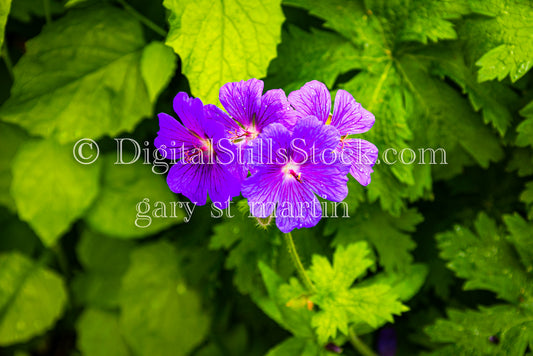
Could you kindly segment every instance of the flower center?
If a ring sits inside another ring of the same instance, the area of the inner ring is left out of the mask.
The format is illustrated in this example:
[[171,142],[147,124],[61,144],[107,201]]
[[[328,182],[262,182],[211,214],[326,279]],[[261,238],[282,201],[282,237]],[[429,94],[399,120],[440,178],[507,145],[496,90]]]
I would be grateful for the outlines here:
[[257,128],[253,125],[247,128],[242,128],[239,130],[230,131],[231,136],[230,140],[234,143],[239,143],[244,141],[248,142],[254,139],[259,135],[259,130],[258,132]]
[[299,166],[294,163],[290,162],[292,163],[287,163],[282,169],[282,174],[283,172],[285,178],[293,178],[300,183],[302,183],[302,174],[299,170]]
[[184,156],[185,162],[190,163],[198,163],[211,162],[211,160],[214,156],[214,152],[213,147],[211,140],[207,139],[200,139],[200,144],[184,152]]

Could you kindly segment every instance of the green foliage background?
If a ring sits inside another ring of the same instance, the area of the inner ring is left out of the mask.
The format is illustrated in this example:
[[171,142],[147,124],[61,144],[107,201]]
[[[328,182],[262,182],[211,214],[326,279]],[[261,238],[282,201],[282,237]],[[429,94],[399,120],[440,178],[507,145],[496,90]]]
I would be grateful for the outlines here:
[[[0,355],[231,355],[308,356],[333,354],[325,347],[329,342],[342,347],[344,354],[524,355],[533,352],[533,72],[533,2],[526,0],[166,0],[162,1],[123,0],[0,0],[0,105]],[[172,112],[172,99],[178,91],[186,91],[208,103],[216,103],[220,85],[252,77],[263,78],[267,88],[282,88],[289,92],[316,78],[333,90],[344,88],[376,116],[376,124],[364,137],[377,145],[381,152],[388,148],[445,148],[447,164],[377,164],[369,188],[362,188],[351,178],[348,198],[350,219],[324,219],[316,228],[294,232],[294,238],[314,289],[309,291],[297,278],[281,235],[273,225],[263,229],[247,216],[244,201],[232,207],[233,218],[213,219],[209,207],[196,207],[191,221],[184,223],[185,210],[176,211],[177,218],[156,219],[145,229],[135,227],[136,204],[143,199],[170,202],[186,201],[170,192],[162,175],[154,174],[148,164],[116,165],[115,137],[131,137],[151,148],[158,128],[156,112]],[[85,137],[97,140],[102,154],[93,165],[81,165],[72,158],[73,143]]]

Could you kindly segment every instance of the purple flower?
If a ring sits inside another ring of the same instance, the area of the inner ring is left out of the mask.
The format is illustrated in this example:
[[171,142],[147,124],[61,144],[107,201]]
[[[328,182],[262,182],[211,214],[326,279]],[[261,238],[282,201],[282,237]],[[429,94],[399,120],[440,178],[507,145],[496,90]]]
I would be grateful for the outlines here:
[[246,81],[234,82],[227,83],[221,87],[219,97],[221,103],[229,114],[227,114],[213,105],[207,106],[213,117],[223,124],[225,128],[227,136],[239,149],[242,158],[241,162],[246,164],[243,167],[243,178],[247,176],[248,171],[247,166],[248,156],[245,150],[249,143],[255,139],[262,131],[265,127],[273,123],[281,123],[289,126],[294,124],[295,119],[295,115],[294,111],[291,107],[283,90],[279,89],[268,90],[263,96],[264,83],[260,80],[252,78]]
[[160,125],[160,129],[154,143],[164,158],[169,158],[175,163],[171,168],[167,177],[167,184],[173,192],[183,194],[197,205],[205,205],[208,193],[211,200],[221,208],[225,208],[231,198],[240,195],[240,181],[232,174],[234,153],[226,139],[223,126],[210,116],[210,111],[206,109],[199,98],[189,98],[186,93],[181,92],[176,95],[173,103],[174,109],[182,123],[176,120],[171,116],[161,112],[158,116]]
[[336,151],[340,138],[338,130],[332,126],[326,126],[312,116],[299,119],[292,132],[281,124],[275,123],[266,127],[252,145],[250,163],[255,169],[254,173],[243,182],[242,193],[248,201],[252,215],[259,218],[266,218],[275,211],[276,224],[282,232],[287,233],[296,228],[315,226],[321,218],[322,210],[316,195],[320,195],[322,198],[339,202],[345,198],[348,192],[347,185],[347,175],[349,167],[339,162]]
[[332,115],[330,112],[331,108],[331,96],[326,86],[322,83],[315,80],[305,84],[302,88],[289,94],[289,102],[295,108],[297,117],[300,118],[312,115],[316,117],[323,123],[338,128],[341,138],[337,148],[351,164],[350,173],[359,183],[365,186],[369,184],[371,179],[372,168],[377,159],[378,151],[375,145],[365,140],[348,138],[348,135],[363,133],[369,130],[375,122],[375,116],[355,101],[352,95],[346,91],[341,89],[337,91]]

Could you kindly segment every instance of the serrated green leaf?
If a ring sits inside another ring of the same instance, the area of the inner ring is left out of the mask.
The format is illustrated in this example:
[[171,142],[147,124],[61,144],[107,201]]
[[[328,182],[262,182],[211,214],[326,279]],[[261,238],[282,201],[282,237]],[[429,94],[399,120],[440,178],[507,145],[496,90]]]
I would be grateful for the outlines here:
[[64,17],[47,26],[40,34],[27,43],[27,51],[14,68],[15,79],[10,98],[1,108],[0,116],[3,120],[15,123],[25,128],[32,134],[50,137],[64,143],[87,137],[95,139],[105,135],[114,135],[123,131],[131,131],[142,118],[152,114],[153,99],[149,98],[159,91],[172,73],[167,69],[151,73],[149,92],[142,74],[141,61],[145,45],[141,24],[126,12],[106,5],[72,10]]
[[63,280],[54,272],[18,253],[0,254],[0,345],[5,346],[28,341],[33,337],[43,333],[52,327],[62,314],[67,300],[67,294]]
[[357,67],[358,51],[350,42],[341,36],[334,33],[311,28],[309,33],[295,26],[289,26],[287,30],[282,32],[282,41],[278,48],[278,57],[271,62],[268,71],[268,75],[265,79],[265,86],[269,88],[283,88],[287,92],[298,89],[308,81],[317,80],[325,83],[328,87],[332,87],[338,75],[353,69]]
[[46,246],[54,246],[57,241],[69,228],[73,222],[82,216],[97,196],[99,189],[100,165],[98,161],[91,165],[82,165],[74,159],[71,145],[63,146],[52,140],[32,140],[24,143],[19,149],[12,163],[12,178],[11,192],[20,218],[28,223],[41,239]]
[[[162,175],[153,173],[151,167],[139,161],[131,164],[114,164],[118,161],[116,154],[110,154],[103,157],[103,176],[102,189],[95,203],[85,215],[85,219],[91,228],[96,231],[112,237],[123,238],[140,238],[156,233],[176,224],[183,222],[185,214],[178,201],[176,195],[170,191]],[[134,157],[125,153],[122,162],[132,162]]]
[[484,15],[467,19],[462,27],[462,36],[467,42],[467,49],[476,63],[480,68],[478,74],[478,81],[484,81],[496,79],[503,80],[508,74],[513,82],[522,77],[533,65],[533,35],[530,27],[533,20],[533,8],[528,0],[469,0],[470,5],[473,11]]
[[123,279],[120,304],[121,310],[119,325],[124,337],[134,353],[139,354],[176,355],[185,355],[201,343],[207,334],[209,326],[209,317],[202,308],[201,301],[197,293],[186,285],[178,264],[179,258],[174,247],[166,242],[162,241],[138,247],[131,255],[129,268]]
[[[521,324],[532,320],[533,315],[525,313],[514,307],[506,305],[498,305],[500,306],[482,307],[479,311],[471,310],[462,311],[454,310],[448,310],[448,319],[439,319],[435,324],[428,327],[425,330],[430,336],[433,341],[441,343],[450,343],[454,345],[454,355],[524,355],[525,347],[518,353],[508,352],[508,346],[509,340],[515,346],[519,345],[514,327],[521,327]],[[527,329],[522,331],[521,338],[528,337],[529,333]],[[490,337],[497,337],[500,342],[491,342]],[[443,347],[441,354],[447,354]]]
[[529,208],[529,212],[528,217],[531,220],[533,220],[533,181],[526,183],[526,187],[524,191],[522,192],[520,196],[520,200],[526,204]]
[[476,289],[485,289],[497,293],[498,297],[513,303],[530,300],[533,292],[531,285],[531,280],[524,268],[520,263],[513,247],[504,236],[503,232],[498,229],[494,221],[487,217],[484,213],[480,213],[474,224],[476,230],[475,234],[468,229],[457,225],[453,231],[443,233],[436,236],[441,253],[441,257],[449,261],[448,265],[459,277],[468,279],[463,288],[467,290]]
[[412,260],[411,251],[415,248],[416,244],[410,239],[409,233],[414,232],[418,224],[424,219],[415,209],[410,209],[406,211],[398,217],[394,217],[387,213],[381,210],[376,205],[366,205],[359,209],[356,216],[348,220],[329,221],[329,229],[336,228],[337,232],[332,242],[332,246],[346,245],[361,240],[365,240],[376,250],[379,257],[379,263],[384,267],[386,271],[400,271],[408,267]]
[[86,309],[79,318],[76,325],[76,329],[78,333],[77,344],[79,350],[86,356],[108,355],[121,356],[126,356],[131,355],[121,335],[118,323],[118,316],[114,313],[93,308],[91,309]]
[[218,103],[219,88],[227,82],[243,80],[253,77],[261,78],[266,75],[269,63],[276,55],[276,46],[280,42],[281,26],[284,20],[280,0],[264,0],[249,2],[238,0],[203,0],[195,2],[189,2],[181,0],[165,0],[163,4],[171,13],[169,20],[170,29],[166,42],[181,57],[183,72],[189,80],[192,94],[201,98],[205,103]]
[[525,119],[518,125],[517,129],[518,135],[516,139],[516,144],[523,147],[528,145],[533,147],[533,100],[525,107],[519,112]]

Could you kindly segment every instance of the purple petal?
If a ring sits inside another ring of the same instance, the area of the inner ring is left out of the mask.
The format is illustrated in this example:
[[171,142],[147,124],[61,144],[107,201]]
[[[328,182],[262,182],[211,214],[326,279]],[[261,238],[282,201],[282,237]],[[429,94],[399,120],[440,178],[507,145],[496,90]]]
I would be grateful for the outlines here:
[[220,164],[216,164],[211,166],[209,186],[208,190],[209,196],[212,202],[217,204],[217,207],[223,209],[227,208],[232,198],[240,195],[241,185],[241,180],[236,178],[228,167]]
[[197,98],[189,98],[188,94],[184,92],[179,92],[175,97],[173,101],[173,107],[179,118],[182,122],[186,128],[195,133],[200,137],[204,137],[204,132],[205,130],[203,126],[204,118],[204,111],[203,104],[201,100]]
[[370,183],[371,179],[370,175],[373,171],[372,168],[376,161],[378,156],[378,150],[376,146],[369,142],[361,139],[345,139],[343,148],[342,149],[343,159],[347,161],[351,164],[350,173],[361,185],[366,186]]
[[283,180],[282,173],[279,167],[275,166],[263,166],[257,170],[256,173],[246,179],[242,186],[242,194],[244,198],[248,199],[248,203],[250,207],[250,211],[253,216],[260,218],[265,218],[271,215],[277,202],[279,201],[280,191]]
[[236,130],[240,129],[239,125],[226,113],[216,106],[212,104],[209,104],[204,106],[206,121],[213,120],[222,124],[226,131]]
[[252,78],[247,81],[233,82],[225,84],[221,87],[219,97],[220,101],[229,114],[237,121],[246,127],[250,126],[252,123],[254,118],[254,114],[257,113],[261,104],[261,97],[264,85],[262,81],[257,79]]
[[256,127],[260,132],[264,127],[277,122],[286,125],[284,126],[293,127],[296,120],[296,114],[288,102],[285,92],[281,89],[274,89],[266,92],[261,99],[261,105],[256,116]]
[[313,156],[316,161],[322,161],[333,162],[330,158],[331,154],[338,146],[340,139],[340,135],[337,129],[333,126],[325,125],[313,116],[308,116],[299,120],[293,130],[292,148],[294,153],[293,157],[296,162],[305,162],[310,161]]
[[331,107],[331,96],[326,86],[322,83],[315,80],[305,84],[301,89],[294,91],[289,94],[289,102],[296,110],[298,118],[313,115],[324,124],[330,115]]
[[175,160],[179,159],[180,156],[183,149],[188,149],[199,142],[198,138],[191,134],[183,125],[170,115],[163,113],[158,114],[160,128],[158,135],[154,141],[154,144],[164,158]]
[[285,180],[281,188],[280,201],[277,208],[276,215],[276,224],[282,233],[290,233],[293,229],[308,228],[316,226],[321,219],[322,211],[320,203],[315,195],[301,184],[294,180]]
[[361,133],[368,131],[373,125],[375,121],[375,118],[373,114],[363,108],[360,103],[357,103],[351,94],[344,90],[341,89],[337,91],[335,99],[334,108],[331,125],[336,127],[342,136]]
[[253,167],[260,167],[266,165],[278,165],[280,169],[282,165],[288,162],[288,154],[287,150],[290,146],[291,138],[291,133],[286,127],[279,123],[275,123],[264,128],[262,132],[248,147],[248,155],[249,159],[248,163]]
[[347,184],[348,180],[347,173],[347,169],[339,169],[338,164],[331,165],[317,164],[309,164],[301,166],[301,178],[302,182],[308,189],[321,196],[321,198],[337,202],[343,201],[346,197],[348,193],[348,189]]
[[195,204],[200,205],[205,205],[207,200],[208,180],[209,176],[208,165],[202,164],[187,164],[182,162],[178,162],[172,166],[167,177],[167,183],[170,189],[175,193],[183,194]]

